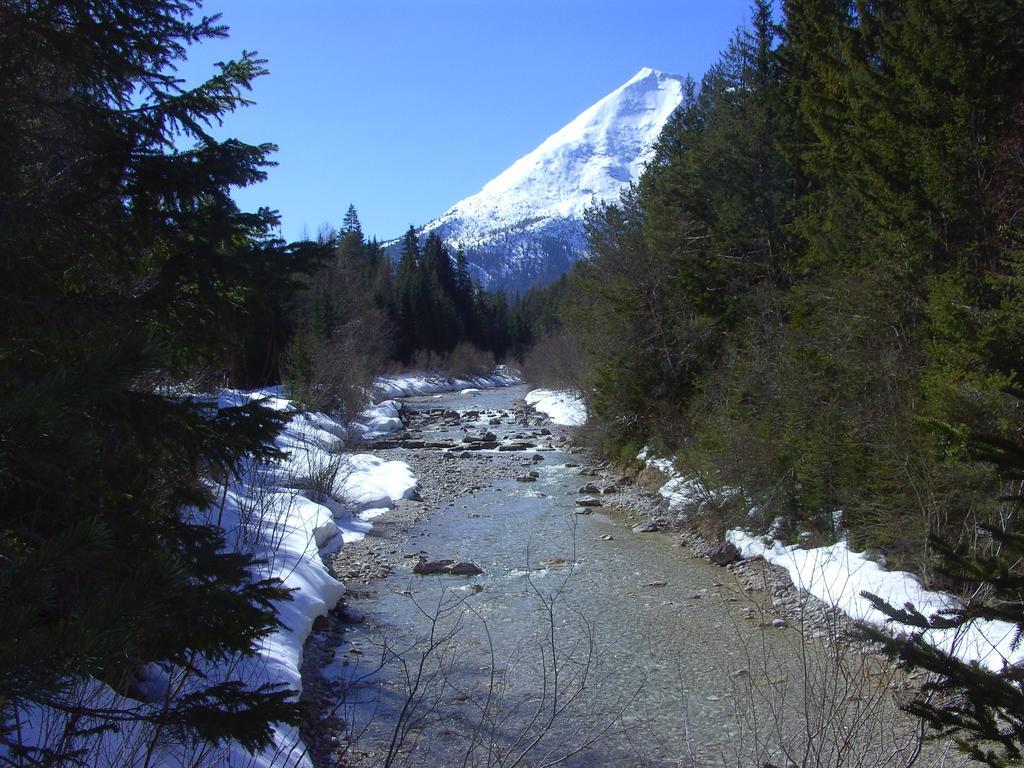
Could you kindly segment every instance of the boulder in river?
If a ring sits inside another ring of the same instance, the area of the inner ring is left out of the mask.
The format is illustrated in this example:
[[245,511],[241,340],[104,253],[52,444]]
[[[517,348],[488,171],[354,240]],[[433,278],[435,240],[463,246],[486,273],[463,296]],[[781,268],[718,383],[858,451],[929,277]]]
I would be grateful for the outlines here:
[[475,576],[483,573],[482,569],[474,563],[467,561],[460,561],[446,567],[445,570],[448,574],[459,576]]
[[577,493],[582,494],[594,494],[599,492],[598,486],[595,483],[591,482],[579,487]]
[[602,502],[597,498],[589,495],[580,497],[575,500],[576,505],[583,507],[599,507],[603,506]]
[[589,515],[593,512],[592,508],[586,507],[576,507],[573,514],[580,515]]
[[726,541],[720,543],[712,549],[709,554],[709,558],[712,563],[721,566],[725,566],[737,560],[741,559],[740,553],[736,546],[730,542]]
[[455,561],[451,559],[430,560],[422,559],[413,566],[413,572],[420,575],[432,575],[443,574],[459,576],[474,576],[483,573],[482,569],[474,563],[467,561]]
[[430,561],[432,560],[420,559],[413,567],[413,572],[422,575],[431,575],[443,573],[450,566],[455,564],[455,560],[447,559],[438,560]]
[[656,519],[651,519],[637,524],[632,527],[633,533],[660,532],[664,527],[663,521]]

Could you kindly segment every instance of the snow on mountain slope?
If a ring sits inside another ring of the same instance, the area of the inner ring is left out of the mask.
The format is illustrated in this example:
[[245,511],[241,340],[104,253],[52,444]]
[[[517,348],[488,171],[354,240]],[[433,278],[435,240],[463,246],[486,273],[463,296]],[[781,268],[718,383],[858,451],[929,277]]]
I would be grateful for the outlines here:
[[484,186],[480,192],[461,201],[423,228],[422,233],[436,232],[453,248],[464,248],[475,278],[486,286],[523,290],[535,281],[549,282],[567,270],[571,263],[585,254],[586,248],[581,213],[592,201],[615,199],[630,182],[637,180],[652,155],[652,147],[666,122],[683,100],[683,78],[644,67],[630,80],[592,106]]

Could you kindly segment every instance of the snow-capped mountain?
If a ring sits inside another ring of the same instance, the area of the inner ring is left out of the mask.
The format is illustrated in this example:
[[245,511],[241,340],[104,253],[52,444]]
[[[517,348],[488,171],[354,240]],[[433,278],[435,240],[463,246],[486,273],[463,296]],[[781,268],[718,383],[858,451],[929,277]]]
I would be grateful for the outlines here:
[[452,249],[464,248],[475,278],[485,286],[522,290],[535,282],[550,283],[587,251],[581,214],[593,200],[617,199],[622,189],[640,176],[663,126],[683,99],[683,78],[644,67],[624,85],[607,95],[484,186],[480,192],[462,200],[422,229],[422,234],[437,232]]

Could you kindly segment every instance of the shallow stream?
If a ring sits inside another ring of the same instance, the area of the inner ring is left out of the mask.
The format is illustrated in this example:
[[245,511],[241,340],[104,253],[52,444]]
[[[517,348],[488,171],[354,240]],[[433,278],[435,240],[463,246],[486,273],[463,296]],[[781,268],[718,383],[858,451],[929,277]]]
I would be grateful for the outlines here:
[[[349,758],[354,765],[544,765],[593,766],[760,765],[778,754],[756,748],[807,728],[802,715],[818,681],[804,687],[804,670],[824,668],[820,646],[802,642],[795,629],[766,627],[744,615],[757,605],[739,589],[731,572],[690,556],[671,535],[633,532],[623,512],[601,506],[589,514],[575,514],[578,488],[591,478],[579,476],[581,457],[556,450],[540,453],[535,483],[503,480],[439,507],[411,533],[404,567],[349,598],[349,611],[358,616],[326,673],[348,683],[345,719],[355,739]],[[412,409],[507,410],[526,389],[513,388],[408,400]],[[484,573],[473,578],[413,575],[411,565],[419,555],[476,562]],[[489,425],[486,412],[470,429],[488,429],[500,436],[524,431],[512,424]],[[423,433],[426,439],[462,440],[463,432],[456,427]],[[460,460],[451,459],[452,472],[459,472]]]

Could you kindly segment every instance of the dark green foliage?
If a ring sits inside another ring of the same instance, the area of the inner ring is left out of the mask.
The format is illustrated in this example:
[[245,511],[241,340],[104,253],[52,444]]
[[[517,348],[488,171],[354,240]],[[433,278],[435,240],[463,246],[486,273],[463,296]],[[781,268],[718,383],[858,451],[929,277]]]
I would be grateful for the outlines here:
[[185,90],[172,71],[190,44],[227,34],[214,18],[193,19],[191,1],[68,2],[0,2],[0,223],[0,608],[5,632],[0,664],[0,738],[8,742],[14,713],[36,702],[105,719],[67,696],[82,677],[93,677],[132,698],[139,669],[153,661],[191,670],[195,681],[188,695],[123,716],[186,728],[210,742],[234,740],[251,747],[267,743],[273,721],[297,722],[297,706],[287,690],[249,690],[231,677],[203,682],[203,672],[253,651],[278,624],[271,602],[287,597],[278,582],[258,579],[258,562],[227,550],[220,530],[211,523],[212,479],[223,480],[245,460],[271,458],[282,417],[256,404],[218,411],[209,403],[171,395],[173,383],[188,375],[219,375],[258,384],[274,376],[287,336],[284,319],[298,275],[324,256],[313,244],[286,245],[271,235],[278,219],[271,211],[241,212],[231,200],[230,190],[262,180],[272,146],[213,140],[205,129],[242,104],[252,81],[266,70],[254,53],[221,65],[213,79]]
[[652,444],[680,456],[712,484],[744,488],[768,521],[781,516],[833,536],[831,511],[842,508],[852,546],[884,546],[893,560],[929,576],[929,534],[961,531],[995,514],[992,471],[956,461],[957,447],[934,422],[990,433],[1014,422],[1016,409],[1000,396],[1001,387],[1018,381],[1022,355],[1021,228],[1024,61],[1024,2],[997,0],[967,6],[954,0],[859,3],[789,0],[777,25],[769,2],[755,2],[749,31],[740,31],[666,126],[649,169],[620,203],[591,212],[588,223],[591,257],[572,279],[571,327],[584,344],[589,362],[579,384],[592,400],[593,428],[614,449],[620,443]]
[[976,438],[968,442],[969,456],[992,465],[1013,491],[1005,500],[1011,506],[1005,511],[1006,527],[981,526],[989,541],[986,552],[971,552],[966,545],[953,546],[937,537],[932,539],[941,574],[963,594],[972,595],[963,607],[930,617],[923,615],[911,605],[893,607],[874,595],[864,594],[884,614],[915,630],[908,636],[896,636],[867,625],[861,629],[904,668],[926,670],[934,675],[907,709],[926,720],[941,735],[953,735],[962,749],[976,760],[992,766],[1018,764],[1024,748],[1024,695],[1020,689],[1024,678],[1018,665],[1006,664],[994,671],[978,663],[966,663],[926,642],[927,630],[958,630],[977,620],[1005,621],[1015,628],[1013,644],[1017,649],[1024,627],[1024,575],[1020,567],[1024,553],[1024,534],[1019,529],[1020,482],[1024,477],[1024,446],[1018,434],[1011,438]]
[[581,298],[575,305],[576,326],[593,363],[591,411],[611,427],[610,440],[653,441],[670,448],[693,431],[686,410],[708,380],[717,380],[719,367],[731,344],[743,338],[744,326],[765,289],[785,284],[789,244],[784,225],[798,174],[773,147],[785,124],[778,98],[780,74],[771,51],[774,35],[768,6],[763,6],[755,34],[739,33],[716,66],[703,78],[699,96],[692,82],[688,83],[683,104],[666,127],[656,149],[655,160],[636,189],[623,197],[621,204],[592,211],[587,221],[592,259],[578,270]]
[[340,233],[329,231],[322,234],[319,242],[333,257],[323,262],[299,296],[290,318],[296,329],[289,349],[285,377],[293,395],[309,407],[330,411],[343,418],[359,412],[364,404],[365,393],[390,355],[395,332],[387,316],[386,307],[393,283],[389,264],[377,242],[364,240],[356,209],[350,205]]
[[287,379],[294,393],[307,404],[339,412],[359,406],[355,395],[367,389],[373,376],[390,361],[413,366],[443,366],[457,348],[468,346],[478,351],[468,357],[502,360],[509,356],[521,356],[535,335],[529,307],[519,297],[511,302],[502,292],[484,292],[471,278],[467,261],[462,251],[453,256],[442,240],[432,232],[422,240],[412,225],[402,237],[399,260],[393,265],[378,242],[365,241],[354,206],[348,208],[340,234],[328,233],[322,242],[335,248],[336,260],[321,267],[300,299],[294,322],[298,329],[290,350]]

